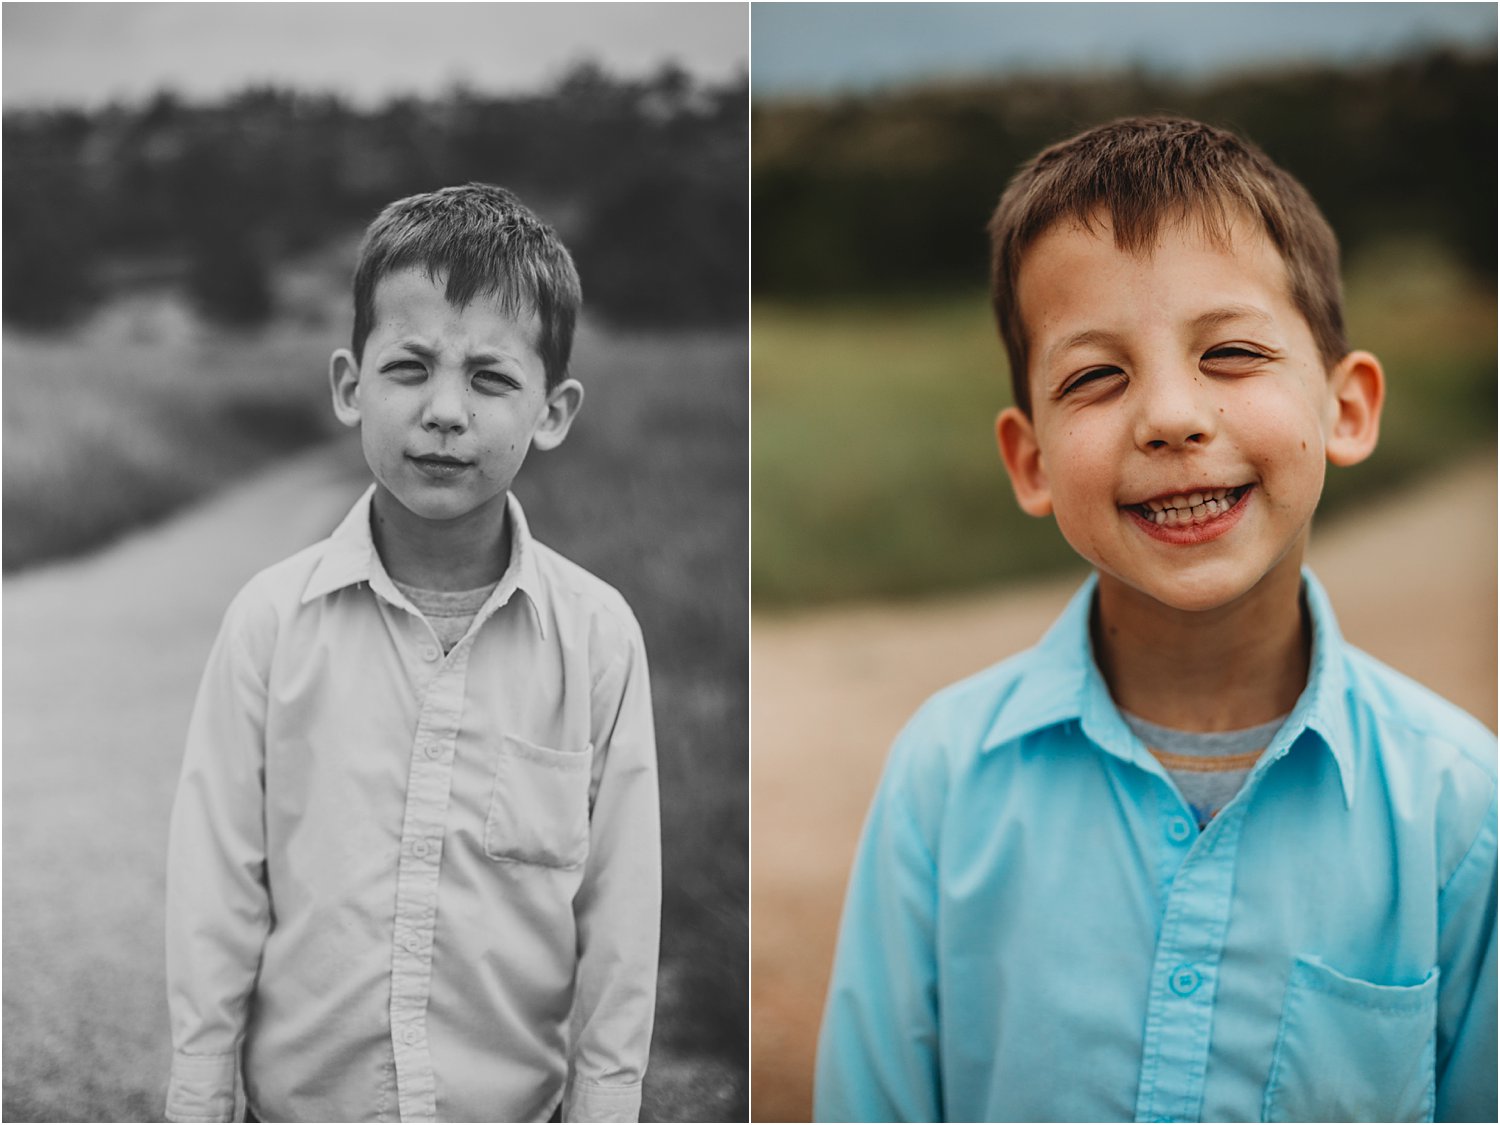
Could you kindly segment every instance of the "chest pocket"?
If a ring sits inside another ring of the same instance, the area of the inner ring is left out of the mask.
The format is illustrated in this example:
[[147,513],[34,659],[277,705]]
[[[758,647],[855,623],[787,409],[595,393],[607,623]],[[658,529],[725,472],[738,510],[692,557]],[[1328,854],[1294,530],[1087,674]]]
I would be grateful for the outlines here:
[[490,859],[570,869],[581,865],[587,857],[589,840],[588,801],[593,751],[592,743],[578,751],[562,751],[544,747],[513,735],[503,735],[497,744],[493,787],[485,826],[484,847]]
[[1270,1070],[1263,1108],[1264,1121],[1432,1121],[1435,1107],[1435,1060],[1438,971],[1433,968],[1421,982],[1407,986],[1381,985],[1349,977],[1311,958],[1298,958],[1288,981],[1278,1036]]

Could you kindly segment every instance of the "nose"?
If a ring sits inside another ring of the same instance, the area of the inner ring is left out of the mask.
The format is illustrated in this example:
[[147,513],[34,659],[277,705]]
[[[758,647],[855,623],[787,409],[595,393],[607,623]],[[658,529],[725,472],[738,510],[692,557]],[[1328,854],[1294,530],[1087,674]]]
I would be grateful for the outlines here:
[[1208,444],[1216,434],[1217,414],[1206,378],[1198,370],[1174,371],[1159,370],[1139,375],[1135,383],[1139,389],[1135,434],[1137,446],[1144,450],[1176,449]]
[[442,432],[460,432],[467,428],[468,411],[463,380],[444,373],[438,373],[429,382],[427,396],[423,405],[422,426],[428,430]]

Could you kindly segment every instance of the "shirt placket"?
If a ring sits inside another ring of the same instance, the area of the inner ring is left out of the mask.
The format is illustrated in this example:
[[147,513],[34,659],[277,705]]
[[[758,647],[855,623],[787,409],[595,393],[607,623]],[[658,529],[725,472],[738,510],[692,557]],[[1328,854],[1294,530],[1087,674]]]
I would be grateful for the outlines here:
[[1187,854],[1167,890],[1148,997],[1135,1120],[1157,1122],[1196,1121],[1200,1115],[1212,1028],[1217,978],[1228,924],[1235,859],[1245,803],[1232,801],[1197,839],[1179,801],[1165,810],[1161,826],[1163,841],[1168,848],[1187,848]]
[[469,646],[459,645],[445,661],[434,639],[423,638],[418,651],[424,662],[439,662],[422,700],[411,754],[397,875],[391,980],[390,1021],[400,1119],[404,1121],[436,1121],[435,1084],[427,1026],[440,865],[449,800],[458,724],[462,713]]

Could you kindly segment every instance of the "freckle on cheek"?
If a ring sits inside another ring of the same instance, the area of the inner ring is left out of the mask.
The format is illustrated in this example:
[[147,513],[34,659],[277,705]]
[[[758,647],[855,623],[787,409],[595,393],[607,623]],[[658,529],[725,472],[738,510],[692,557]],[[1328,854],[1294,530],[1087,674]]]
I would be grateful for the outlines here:
[[1307,449],[1307,445],[1305,441],[1301,441],[1301,449],[1305,451]]

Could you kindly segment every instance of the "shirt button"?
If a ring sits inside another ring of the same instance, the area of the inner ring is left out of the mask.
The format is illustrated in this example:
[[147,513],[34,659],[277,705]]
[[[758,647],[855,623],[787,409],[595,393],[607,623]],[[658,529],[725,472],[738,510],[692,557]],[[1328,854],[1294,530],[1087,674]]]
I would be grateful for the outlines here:
[[403,1030],[402,1037],[405,1043],[409,1045],[414,1045],[421,1039],[421,1033],[419,1028],[415,1025],[409,1025]]
[[441,744],[437,742],[429,742],[425,748],[425,753],[429,758],[434,759],[440,758],[443,752],[443,748]]
[[1186,842],[1192,834],[1192,826],[1187,819],[1180,816],[1173,816],[1168,819],[1166,829],[1169,840],[1178,844]]
[[1172,971],[1169,983],[1172,990],[1179,996],[1185,997],[1194,993],[1200,985],[1202,980],[1200,973],[1190,965],[1181,965]]
[[421,944],[419,938],[415,935],[407,935],[403,942],[405,949],[409,952],[415,954],[420,950]]
[[430,662],[437,660],[439,655],[437,647],[429,644],[424,646],[420,652],[424,660]]
[[412,853],[419,858],[426,858],[430,849],[427,840],[419,839],[412,844]]

